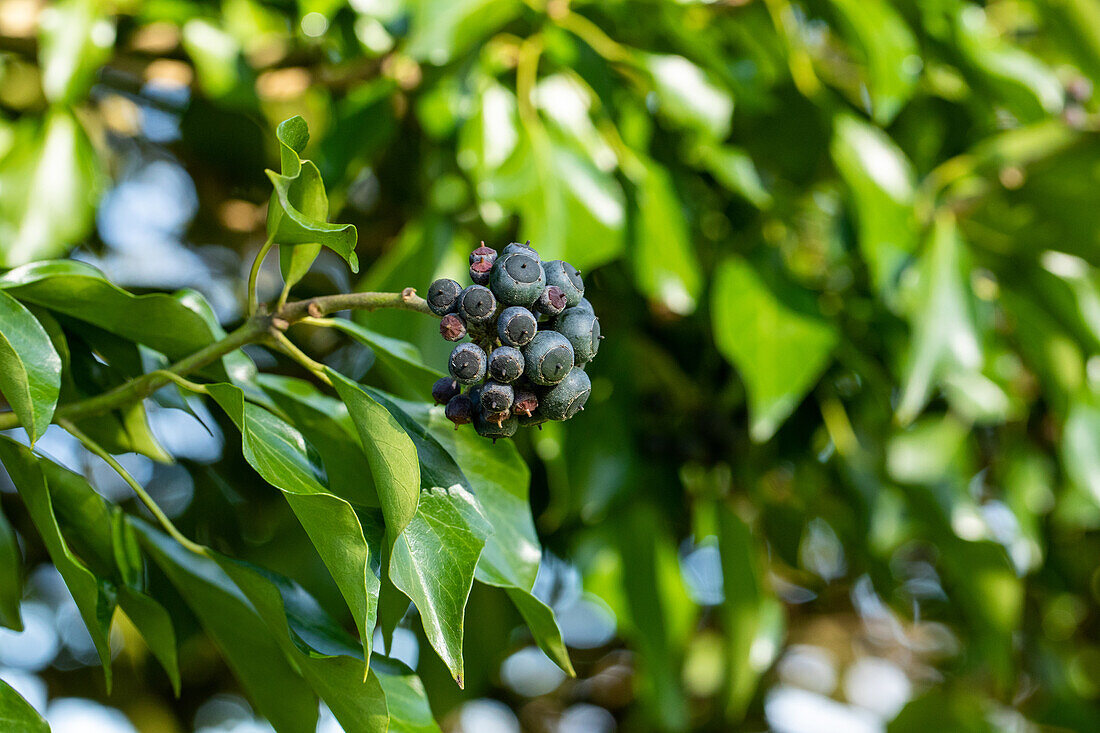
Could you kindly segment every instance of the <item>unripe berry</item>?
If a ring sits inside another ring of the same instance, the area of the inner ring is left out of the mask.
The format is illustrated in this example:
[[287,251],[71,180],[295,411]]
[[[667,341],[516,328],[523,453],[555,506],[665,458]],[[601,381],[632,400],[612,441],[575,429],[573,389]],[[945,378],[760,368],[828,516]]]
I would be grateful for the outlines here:
[[458,313],[465,319],[466,323],[471,325],[484,323],[491,319],[496,309],[496,299],[493,293],[489,288],[479,285],[472,285],[463,290],[459,298]]
[[501,256],[515,253],[519,253],[527,255],[539,261],[542,261],[537,252],[530,245],[530,240],[524,243],[514,242],[507,245],[502,249]]
[[513,252],[499,257],[492,268],[490,276],[490,286],[499,300],[508,305],[529,306],[535,302],[546,285],[546,281],[542,266],[536,257],[525,253]]
[[560,288],[554,285],[549,285],[541,293],[534,306],[537,311],[551,317],[556,316],[563,312],[567,306],[567,301],[563,292]]
[[458,383],[455,379],[448,377],[442,377],[434,383],[432,390],[432,395],[436,404],[445,404],[460,393],[460,387]]
[[503,344],[515,347],[522,347],[529,343],[536,335],[538,326],[535,316],[527,309],[521,306],[510,306],[502,311],[497,322],[497,334]]
[[587,374],[581,369],[573,368],[560,383],[546,391],[540,400],[539,411],[551,420],[565,420],[571,418],[583,407],[591,392],[591,383]]
[[520,377],[524,370],[524,360],[522,352],[517,348],[509,346],[502,346],[493,350],[489,356],[488,373],[490,378],[500,383],[511,383]]
[[463,343],[455,347],[450,356],[448,365],[451,376],[463,384],[472,384],[484,378],[487,364],[487,358],[485,353],[477,344]]
[[480,407],[487,413],[507,413],[512,407],[514,399],[514,392],[511,385],[488,381],[483,386],[480,393]]
[[578,271],[570,264],[561,260],[556,260],[544,263],[544,270],[547,284],[559,287],[564,293],[568,306],[572,307],[579,304],[584,294],[584,283]]
[[474,411],[473,422],[476,432],[480,435],[495,440],[499,438],[510,437],[514,435],[518,428],[518,421],[516,417],[501,413],[491,414],[479,409]]
[[535,412],[539,405],[538,398],[534,392],[524,387],[515,387],[514,392],[513,413],[520,417],[531,417]]
[[461,285],[455,280],[445,278],[434,281],[429,287],[426,300],[429,308],[434,314],[442,316],[451,311],[457,303],[458,298],[462,291]]
[[540,331],[524,350],[525,366],[525,374],[530,381],[537,385],[545,386],[555,384],[561,381],[573,366],[574,356],[571,344],[563,335],[554,331]]
[[460,425],[472,422],[474,410],[470,398],[466,395],[459,394],[449,400],[445,408],[445,415],[447,419],[454,423],[456,428]]
[[441,319],[440,326],[440,334],[446,340],[454,342],[462,339],[467,333],[466,325],[460,316],[452,313],[446,315]]
[[601,334],[599,320],[595,315],[574,308],[567,311],[558,318],[555,324],[555,330],[567,338],[572,346],[574,351],[576,364],[582,364],[592,360],[598,351]]

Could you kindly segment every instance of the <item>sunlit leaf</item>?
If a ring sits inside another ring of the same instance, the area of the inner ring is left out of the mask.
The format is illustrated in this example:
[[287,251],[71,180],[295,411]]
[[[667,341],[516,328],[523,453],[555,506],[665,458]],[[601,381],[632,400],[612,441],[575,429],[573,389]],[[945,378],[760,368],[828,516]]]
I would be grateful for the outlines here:
[[642,63],[652,78],[660,112],[677,124],[701,131],[718,140],[724,139],[729,133],[734,105],[732,95],[716,83],[708,73],[682,56],[671,55],[645,54],[642,58]]
[[0,199],[0,266],[13,267],[32,261],[62,255],[85,238],[92,228],[94,209],[102,183],[101,164],[84,130],[73,114],[64,108],[53,108],[37,125],[29,121],[17,127],[14,143],[0,161],[0,187],[5,193]]
[[394,542],[389,571],[393,583],[413,601],[420,613],[425,633],[461,688],[464,683],[462,644],[466,601],[470,592],[478,559],[491,528],[477,510],[469,511],[465,507],[476,507],[473,497],[459,485],[448,489],[434,488],[422,493],[414,516]]
[[328,196],[315,163],[299,158],[309,139],[308,127],[302,117],[293,117],[279,124],[277,135],[279,141],[282,169],[281,173],[265,171],[275,189],[269,205],[268,234],[278,245],[287,246],[286,254],[281,253],[281,265],[284,278],[292,285],[306,273],[322,246],[328,247],[345,259],[353,272],[358,272],[358,260],[355,250],[357,238],[356,228],[352,225],[328,224]]
[[752,438],[757,441],[766,441],[798,405],[829,363],[838,338],[832,325],[810,309],[796,304],[802,294],[790,286],[781,292],[769,287],[752,265],[742,260],[728,259],[718,267],[713,283],[711,305],[714,334],[719,351],[737,368],[748,391]]
[[415,0],[409,4],[412,11],[411,30],[404,47],[404,52],[419,60],[425,60],[435,65],[444,65],[520,13],[524,5],[518,0]]
[[25,307],[5,292],[0,291],[0,390],[22,423],[32,444],[44,433],[52,418],[59,394],[61,381],[61,360],[44,329]]
[[981,345],[973,313],[966,261],[965,245],[956,229],[955,220],[949,216],[939,216],[936,221],[925,252],[919,264],[919,282],[915,285],[910,308],[913,336],[902,396],[897,412],[898,419],[904,424],[912,420],[923,409],[937,381],[956,372],[972,371],[980,368],[982,361]]
[[57,103],[71,103],[77,101],[87,93],[99,68],[109,57],[114,45],[116,33],[113,21],[103,13],[101,5],[93,0],[65,0],[45,8],[40,17],[40,30],[39,57],[42,69],[42,83],[47,99]]
[[644,173],[635,178],[637,219],[634,225],[634,246],[632,250],[635,278],[640,290],[650,298],[677,315],[687,315],[694,311],[702,288],[702,277],[685,216],[677,192],[667,171],[656,163],[644,162]]

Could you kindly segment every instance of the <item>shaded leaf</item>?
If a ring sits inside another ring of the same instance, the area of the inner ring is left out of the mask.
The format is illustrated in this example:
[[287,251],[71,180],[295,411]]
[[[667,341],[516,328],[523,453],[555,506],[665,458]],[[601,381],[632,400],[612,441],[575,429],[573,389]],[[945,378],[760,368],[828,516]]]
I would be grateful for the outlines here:
[[143,546],[169,579],[215,643],[257,710],[281,733],[314,733],[317,715],[317,700],[303,679],[287,660],[284,653],[247,598],[211,560],[195,555],[141,521],[131,519]]
[[52,420],[61,385],[61,360],[45,330],[28,310],[8,294],[0,290],[0,390],[18,417],[32,444],[43,434]]
[[90,635],[104,668],[107,688],[111,687],[111,657],[109,630],[116,602],[114,591],[102,578],[98,577],[72,553],[58,526],[46,480],[35,456],[28,448],[5,437],[0,437],[0,458],[17,488],[53,563],[61,575],[75,602],[80,615]]
[[433,383],[445,374],[426,365],[416,348],[407,342],[380,334],[347,319],[335,319],[333,323],[335,328],[349,335],[357,341],[369,347],[375,355],[375,366],[388,386],[396,392],[410,399],[420,399],[431,394]]
[[731,258],[720,265],[714,279],[711,305],[714,334],[718,349],[738,370],[747,388],[753,440],[768,440],[804,397],[829,363],[832,351],[837,342],[837,334],[830,323],[814,313],[794,308],[792,304],[798,293],[789,287],[783,292],[774,292],[748,262]]
[[18,631],[23,630],[20,608],[22,596],[22,559],[15,532],[0,509],[0,625]]
[[376,657],[372,661],[371,670],[376,674],[385,693],[389,717],[389,732],[394,733],[439,733],[440,729],[433,716],[423,684],[413,671],[395,660]]
[[49,733],[50,727],[42,716],[13,689],[4,681],[0,679],[0,727],[9,733]]
[[365,658],[369,659],[377,610],[379,583],[371,569],[373,553],[381,550],[369,546],[358,517],[348,501],[331,493],[326,486],[301,434],[293,427],[262,407],[246,402],[240,389],[231,385],[217,384],[208,386],[209,393],[241,431],[243,456],[264,480],[282,491],[336,583],[350,610],[362,640]]
[[688,315],[694,311],[702,288],[702,277],[681,203],[670,176],[664,168],[651,161],[643,161],[642,166],[644,173],[635,177],[637,217],[634,226],[634,245],[632,252],[635,280],[643,293],[677,315]]

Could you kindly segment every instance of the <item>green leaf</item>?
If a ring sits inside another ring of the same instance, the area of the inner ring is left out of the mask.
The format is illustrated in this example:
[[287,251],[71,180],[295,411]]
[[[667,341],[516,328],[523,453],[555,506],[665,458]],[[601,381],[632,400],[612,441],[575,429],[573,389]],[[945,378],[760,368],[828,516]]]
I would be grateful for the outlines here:
[[73,554],[60,531],[45,477],[37,459],[30,449],[6,437],[0,437],[0,458],[21,496],[29,514],[45,545],[50,558],[62,577],[74,600],[104,667],[107,690],[111,687],[111,657],[109,630],[116,603],[114,591],[104,580],[95,574]]
[[474,527],[483,515],[492,528],[478,562],[475,577],[480,582],[505,589],[526,622],[539,647],[571,676],[574,672],[552,610],[530,592],[537,576],[541,552],[528,501],[529,470],[513,443],[490,444],[472,431],[455,430],[440,410],[426,403],[401,400],[367,387],[368,393],[388,409],[409,434],[416,446],[424,480],[443,479],[435,485],[460,483],[476,498],[476,504],[457,503],[458,508],[471,513],[467,521]]
[[20,609],[22,594],[22,559],[15,532],[0,509],[0,625],[18,631],[23,631]]
[[523,4],[518,0],[415,0],[410,3],[412,13],[409,35],[404,47],[404,52],[418,61],[427,61],[437,66],[446,64],[519,14],[523,9]]
[[[321,246],[329,247],[346,260],[353,272],[358,272],[358,260],[355,250],[357,231],[353,225],[327,224],[328,208],[327,194],[319,171],[314,163],[299,157],[310,137],[305,121],[297,116],[282,122],[276,131],[279,142],[282,172],[265,171],[274,188],[269,208],[267,227],[269,235],[281,248],[280,258],[282,271],[287,283],[293,285],[306,273],[319,252]],[[284,251],[283,246],[292,246]]]
[[904,154],[885,133],[850,115],[839,115],[835,120],[830,152],[838,171],[851,193],[858,225],[857,236],[860,249],[870,271],[874,287],[889,299],[895,291],[900,271],[916,248],[916,224],[913,211],[914,189],[914,173]]
[[228,101],[233,96],[242,94],[242,70],[240,42],[216,24],[204,18],[192,18],[183,25],[181,38],[183,47],[193,63],[202,90],[207,97]]
[[390,659],[375,657],[372,661],[371,669],[377,676],[385,693],[389,717],[389,733],[439,733],[440,729],[433,716],[423,684],[414,672],[401,663]]
[[113,49],[116,33],[113,21],[102,12],[100,3],[90,0],[65,0],[47,7],[40,20],[39,59],[42,72],[42,86],[48,100],[55,103],[73,103],[83,98],[90,88],[100,67],[108,60]]
[[650,74],[657,99],[659,112],[676,124],[702,132],[719,141],[729,134],[734,106],[732,95],[716,83],[708,73],[684,57],[676,55],[641,54],[642,65]]
[[982,348],[974,317],[964,243],[950,214],[937,216],[926,251],[917,266],[917,281],[913,289],[909,313],[913,334],[901,399],[897,411],[897,418],[903,425],[912,421],[924,407],[936,382],[955,375],[979,370],[982,364]]
[[1064,104],[1064,89],[1056,74],[1032,55],[1000,38],[987,20],[984,8],[970,3],[955,3],[952,18],[954,35],[953,40],[978,82],[988,87],[1021,122],[1033,122],[1061,112]]
[[625,197],[620,184],[611,174],[600,170],[590,159],[538,129],[533,129],[521,139],[521,144],[487,194],[518,210],[521,216],[520,239],[530,239],[544,259],[566,259],[581,269],[590,269],[613,260],[622,252],[625,242]]
[[643,293],[677,315],[688,315],[695,310],[702,287],[702,276],[683,209],[670,176],[664,168],[651,161],[642,161],[643,175],[635,176],[637,216],[634,226],[634,245],[632,252],[635,280]]
[[338,643],[328,650],[316,648],[319,640],[328,641],[315,623],[305,623],[292,612],[292,605],[300,607],[307,603],[314,617],[320,615],[320,608],[302,590],[285,579],[211,551],[213,558],[221,569],[245,594],[286,656],[293,660],[302,675],[329,707],[344,730],[385,733],[389,718],[385,693],[376,674],[366,668],[362,660],[354,657],[354,648],[345,648]]
[[243,456],[263,479],[281,491],[311,540],[340,590],[352,614],[363,644],[365,658],[369,659],[377,611],[379,582],[372,570],[372,552],[379,552],[381,548],[370,548],[358,517],[348,501],[330,492],[322,482],[319,467],[315,464],[302,435],[293,427],[262,407],[244,401],[243,391],[233,385],[215,384],[208,387],[209,393],[241,431]]
[[358,432],[346,406],[339,400],[323,394],[312,384],[304,380],[276,375],[260,374],[257,381],[321,457],[330,490],[353,504],[376,508],[381,505],[373,482],[369,463],[360,446]]
[[410,399],[419,399],[431,394],[433,383],[443,376],[443,373],[426,365],[417,349],[407,342],[377,333],[352,321],[340,318],[333,321],[334,327],[370,348],[375,356],[375,364],[372,370],[376,368],[387,385],[396,392]]
[[192,309],[193,294],[184,291],[176,295],[156,294],[134,295],[113,285],[94,267],[73,260],[34,262],[0,275],[0,288],[21,301],[41,306],[62,314],[90,323],[118,336],[145,345],[175,360],[185,357],[212,343],[216,335],[211,326],[201,314]]
[[50,728],[45,719],[12,688],[5,682],[0,679],[0,726],[8,733],[49,733]]
[[465,605],[473,583],[475,568],[491,528],[478,509],[472,496],[459,485],[448,489],[434,488],[422,492],[414,517],[395,540],[388,571],[394,585],[410,598],[419,610],[426,635],[460,687],[464,684],[462,646]]
[[517,101],[514,93],[491,77],[480,76],[476,79],[479,106],[471,117],[463,123],[458,133],[456,159],[458,163],[470,176],[479,189],[487,182],[491,186],[492,179],[511,156],[519,144],[521,135]]
[[142,545],[169,579],[215,643],[257,710],[281,733],[314,733],[317,715],[317,700],[302,677],[287,660],[284,652],[248,599],[214,562],[190,552],[140,520],[131,519]]
[[411,521],[416,513],[421,481],[416,449],[412,441],[394,417],[363,390],[359,385],[331,369],[325,369],[336,391],[347,407],[358,430],[362,447],[370,464],[386,525],[386,536],[391,545]]
[[869,112],[877,125],[886,126],[893,120],[912,95],[922,67],[918,46],[915,37],[903,18],[885,0],[830,0],[830,4],[839,16],[841,28],[860,51],[866,66],[865,91],[869,98]]
[[[280,146],[281,174],[292,181],[288,186],[290,202],[303,216],[313,220],[326,221],[329,207],[325,188],[319,171],[314,162],[299,158],[309,141],[308,129],[303,118],[296,116],[283,122],[278,126],[276,136]],[[307,273],[323,246],[319,243],[310,243],[280,247],[280,264],[283,277],[289,288],[294,285]],[[278,196],[273,194],[269,206],[267,227],[269,235],[274,236],[284,212],[278,204]]]
[[761,179],[760,174],[751,156],[741,148],[705,143],[695,148],[695,153],[699,158],[702,165],[721,185],[731,192],[739,194],[759,209],[767,209],[772,206],[773,198]]
[[751,656],[752,646],[761,630],[763,606],[767,599],[756,545],[749,527],[727,506],[723,504],[718,507],[718,536],[723,584],[725,590],[720,617],[724,628],[727,651],[726,688],[727,712],[731,720],[741,721],[755,692],[762,670],[754,666]]
[[143,591],[144,565],[134,538],[126,532],[121,509],[114,507],[114,512],[108,511],[108,504],[83,477],[48,460],[38,459],[38,465],[45,478],[59,526],[72,548],[97,576],[110,579],[119,605],[145,640],[151,652],[165,670],[178,696],[180,688],[180,682],[175,633],[170,617],[165,608]]
[[0,290],[0,390],[18,417],[32,444],[43,435],[51,421],[60,391],[61,377],[61,360],[44,328],[26,308],[8,294]]
[[14,267],[31,261],[62,255],[85,238],[92,228],[95,207],[103,177],[102,166],[84,130],[74,115],[64,107],[53,107],[38,124],[29,120],[16,126],[15,139],[0,163],[0,187],[6,194],[0,198],[0,267]]
[[1100,506],[1100,421],[1100,408],[1090,393],[1080,396],[1072,402],[1063,429],[1062,439],[1059,444],[1063,464],[1070,480],[1085,491]]
[[719,352],[737,368],[747,388],[753,440],[760,442],[769,439],[800,402],[828,365],[837,337],[834,327],[810,309],[795,307],[796,299],[801,293],[789,287],[779,292],[770,288],[751,264],[731,257],[720,265],[713,281],[711,308],[714,334]]

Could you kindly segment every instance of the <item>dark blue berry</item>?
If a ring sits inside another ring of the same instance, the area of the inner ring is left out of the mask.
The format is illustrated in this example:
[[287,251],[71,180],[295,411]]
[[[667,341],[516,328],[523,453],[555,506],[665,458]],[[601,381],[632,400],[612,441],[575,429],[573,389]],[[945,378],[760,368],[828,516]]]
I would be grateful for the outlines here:
[[572,368],[563,380],[545,392],[540,400],[539,411],[551,420],[565,420],[574,416],[576,412],[582,409],[591,392],[591,383],[589,377],[582,369]]
[[457,281],[445,278],[434,281],[429,287],[426,300],[429,308],[434,314],[442,316],[451,311],[457,303],[458,298],[462,291],[462,287]]
[[524,253],[513,252],[499,257],[492,268],[490,276],[490,286],[498,299],[506,305],[530,306],[536,301],[546,285],[546,281],[542,266],[537,258]]
[[574,364],[574,354],[570,342],[561,334],[554,331],[539,331],[524,350],[525,366],[525,374],[530,381],[537,385],[545,386],[555,384],[563,380]]
[[522,352],[517,348],[509,346],[502,346],[493,350],[489,357],[488,371],[489,377],[498,382],[505,383],[511,383],[520,377],[524,370],[524,360]]
[[459,297],[458,312],[465,320],[468,325],[485,323],[493,317],[496,309],[496,299],[493,293],[489,288],[479,285],[471,285],[465,289]]
[[436,404],[446,404],[454,397],[460,393],[460,387],[457,381],[450,377],[442,377],[434,383],[432,390],[432,395]]
[[574,351],[576,364],[582,364],[592,360],[598,351],[601,334],[599,320],[595,315],[576,308],[572,308],[562,314],[555,323],[555,330],[567,338],[572,346]]
[[472,421],[474,412],[471,400],[467,395],[460,394],[455,396],[448,401],[445,410],[445,415],[447,419],[454,423],[456,427],[463,424],[467,424]]
[[463,384],[472,384],[484,378],[488,361],[485,353],[477,344],[463,343],[455,347],[450,356],[448,365],[451,376]]
[[511,385],[488,380],[483,386],[480,392],[480,406],[486,413],[505,413],[512,409],[514,398],[514,392]]
[[497,335],[503,344],[515,347],[521,347],[529,343],[537,333],[538,328],[537,319],[528,309],[521,306],[510,306],[502,311],[497,321]]
[[544,269],[547,285],[552,285],[561,289],[565,297],[569,307],[578,306],[584,294],[584,283],[578,271],[570,264],[561,260],[555,260],[544,264]]

